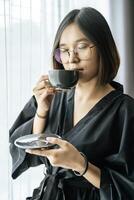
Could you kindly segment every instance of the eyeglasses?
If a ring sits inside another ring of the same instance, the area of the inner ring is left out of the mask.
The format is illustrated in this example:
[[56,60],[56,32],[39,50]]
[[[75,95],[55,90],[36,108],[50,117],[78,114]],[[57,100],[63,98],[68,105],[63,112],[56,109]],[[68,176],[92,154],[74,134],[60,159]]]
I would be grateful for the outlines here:
[[69,50],[64,48],[59,48],[55,49],[54,56],[57,62],[62,63],[60,64],[65,64],[69,62],[70,54],[72,52],[81,60],[87,60],[91,58],[92,54],[92,48],[96,46],[94,45],[90,46],[89,44],[81,43],[80,44],[76,46],[73,50]]

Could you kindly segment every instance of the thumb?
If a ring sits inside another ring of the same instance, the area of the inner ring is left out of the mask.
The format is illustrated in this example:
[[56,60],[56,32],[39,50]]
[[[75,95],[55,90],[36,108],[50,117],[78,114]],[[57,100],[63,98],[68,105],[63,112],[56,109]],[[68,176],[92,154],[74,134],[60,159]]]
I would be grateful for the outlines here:
[[60,146],[62,148],[64,148],[66,143],[68,142],[59,138],[51,137],[46,137],[46,140],[52,144],[56,144]]

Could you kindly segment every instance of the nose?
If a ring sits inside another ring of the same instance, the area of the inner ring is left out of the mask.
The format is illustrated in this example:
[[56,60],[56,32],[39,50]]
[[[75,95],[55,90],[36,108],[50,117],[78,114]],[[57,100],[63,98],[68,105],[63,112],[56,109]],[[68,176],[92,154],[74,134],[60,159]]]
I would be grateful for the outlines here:
[[70,51],[68,55],[69,57],[69,63],[79,62],[79,59],[74,51]]

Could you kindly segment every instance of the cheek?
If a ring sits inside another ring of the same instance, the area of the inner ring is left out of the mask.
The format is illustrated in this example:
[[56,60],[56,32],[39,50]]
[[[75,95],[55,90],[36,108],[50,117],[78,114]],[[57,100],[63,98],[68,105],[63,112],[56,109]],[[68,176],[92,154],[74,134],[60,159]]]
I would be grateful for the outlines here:
[[99,59],[98,61],[95,59],[93,59],[88,62],[83,63],[83,65],[85,69],[85,70],[80,73],[80,78],[87,80],[89,80],[93,78],[97,77],[99,69]]
[[92,59],[89,64],[89,71],[96,75],[97,74],[98,74],[100,63],[100,57],[98,53],[96,53],[92,58]]
[[87,70],[85,70],[84,74],[85,72],[85,75],[92,77],[96,76],[98,73],[98,66],[92,65],[93,66],[88,66]]
[[92,58],[92,59],[86,63],[85,62],[85,67],[86,71],[89,71],[91,73],[95,73],[95,75],[98,71],[100,63],[99,58],[100,57],[95,56],[93,57]]
[[100,62],[100,56],[98,51],[96,49],[96,51],[93,57],[93,62],[94,66],[98,66],[99,68]]

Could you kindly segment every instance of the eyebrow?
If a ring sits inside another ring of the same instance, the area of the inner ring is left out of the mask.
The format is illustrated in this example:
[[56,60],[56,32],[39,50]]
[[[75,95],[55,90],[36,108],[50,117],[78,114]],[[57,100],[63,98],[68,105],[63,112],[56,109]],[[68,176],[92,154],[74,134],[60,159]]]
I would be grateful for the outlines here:
[[[90,42],[88,39],[84,38],[79,38],[81,39],[75,40],[75,43],[82,42],[80,41]],[[61,46],[59,47],[65,46],[68,44],[62,43],[58,45]]]

